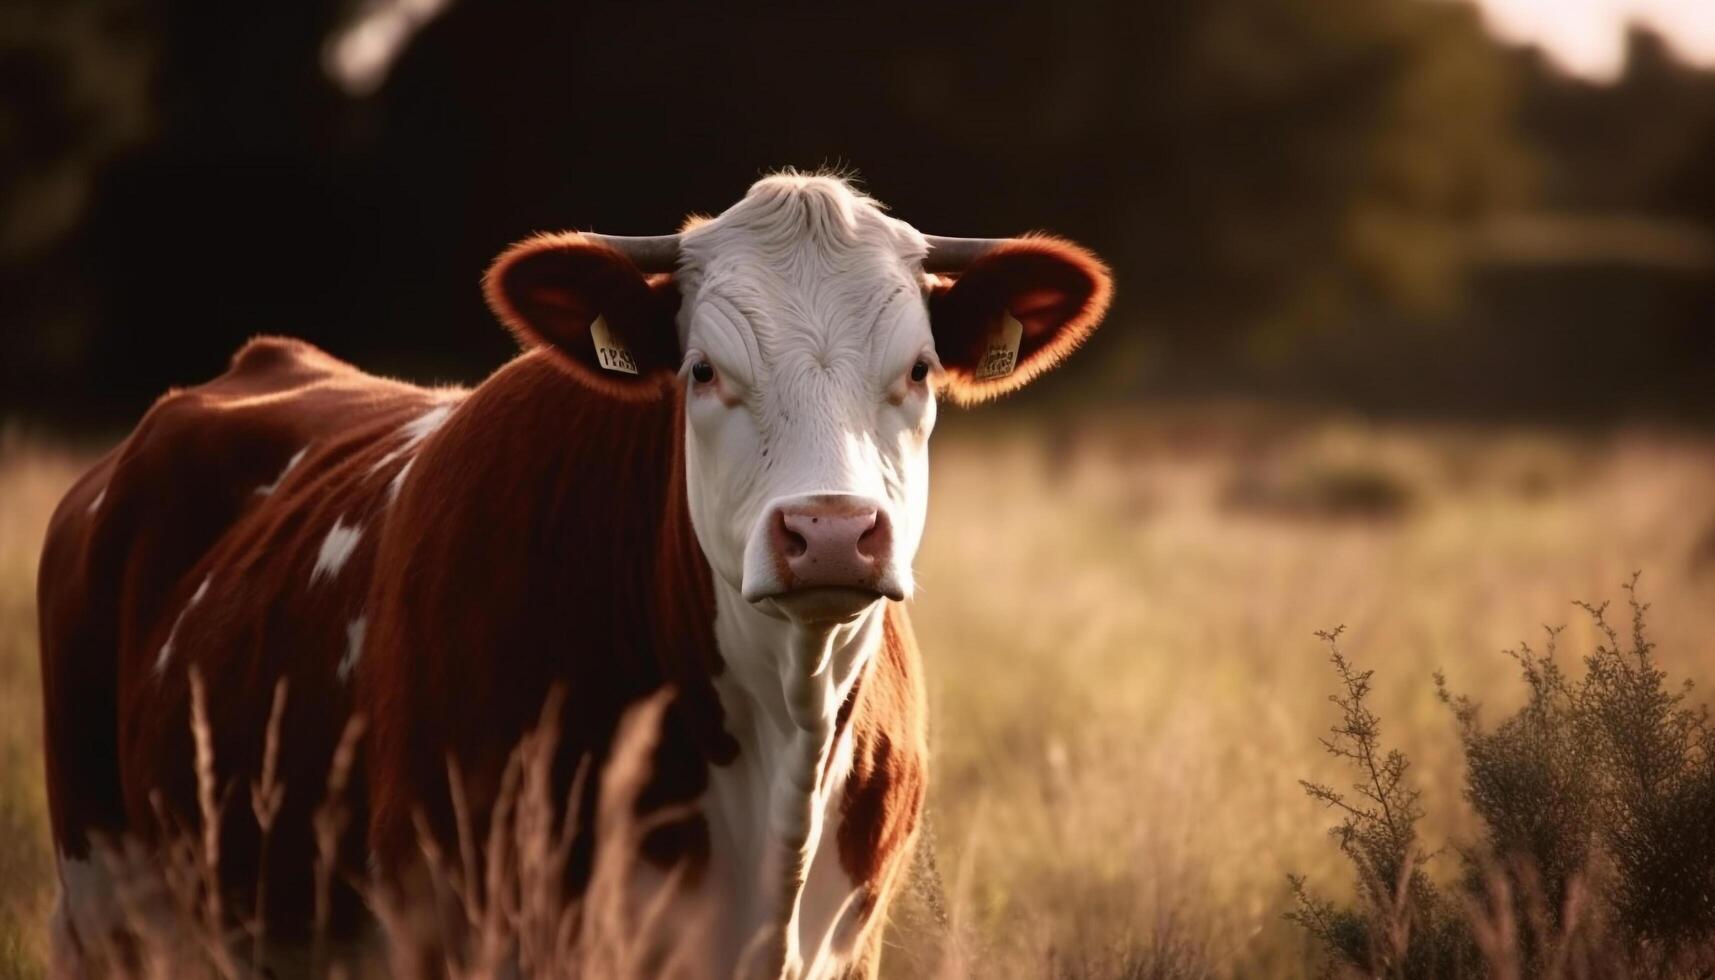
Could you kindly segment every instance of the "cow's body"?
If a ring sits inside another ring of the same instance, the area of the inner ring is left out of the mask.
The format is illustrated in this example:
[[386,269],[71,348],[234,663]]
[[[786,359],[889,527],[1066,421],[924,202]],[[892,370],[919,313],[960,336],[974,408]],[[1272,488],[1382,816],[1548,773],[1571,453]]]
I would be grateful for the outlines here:
[[[902,607],[875,594],[907,591],[922,502],[903,498],[934,415],[919,372],[884,364],[882,414],[904,412],[904,465],[880,442],[882,479],[811,477],[751,496],[817,490],[730,524],[751,541],[722,539],[724,461],[709,455],[710,440],[727,438],[747,394],[699,362],[691,380],[664,370],[616,393],[552,336],[472,390],[429,390],[372,377],[296,341],[254,340],[218,380],[164,396],[134,433],[71,490],[52,522],[42,562],[41,601],[49,792],[61,865],[61,963],[72,962],[111,925],[97,842],[159,838],[159,813],[194,827],[198,813],[188,691],[193,666],[205,682],[218,779],[239,793],[226,807],[221,846],[229,903],[242,910],[255,890],[259,839],[243,793],[260,772],[269,706],[277,679],[289,681],[278,767],[287,792],[266,856],[269,934],[287,945],[309,938],[315,853],[311,824],[341,732],[354,712],[368,721],[357,777],[345,793],[354,818],[342,844],[344,871],[402,888],[424,867],[417,822],[444,854],[459,853],[447,759],[454,761],[480,835],[512,748],[539,717],[550,690],[564,691],[556,785],[570,787],[579,758],[601,764],[625,709],[662,688],[672,691],[639,810],[674,815],[644,838],[634,878],[643,890],[671,880],[679,939],[697,922],[698,958],[716,976],[734,969],[822,976],[873,963],[886,901],[907,860],[926,785],[922,669]],[[755,485],[797,446],[812,463],[867,426],[830,416],[818,428],[784,427],[752,404],[763,438],[746,480]],[[793,366],[790,336],[757,327],[744,382],[755,390],[758,344],[772,371],[865,371],[883,345],[858,338],[807,350],[804,370]],[[852,502],[880,498],[853,553],[850,586],[806,561],[844,554],[803,521],[849,522]],[[516,329],[566,311],[564,296],[533,312],[538,266],[516,286],[491,273],[491,303]],[[833,180],[797,177],[781,199],[821,221],[888,221],[815,210],[864,203]],[[620,259],[575,239],[531,242],[510,254],[600,263],[601,276],[637,276]],[[616,296],[605,280],[592,286],[617,328],[630,330],[662,282]],[[588,779],[568,885],[576,891],[588,875],[596,781]],[[352,895],[343,893],[332,922],[336,940],[361,930],[365,919]],[[1104,278],[1077,310],[1090,327],[1106,298]],[[810,287],[850,275],[836,262],[810,274]],[[720,269],[710,260],[684,276],[685,290]],[[711,343],[680,315],[681,344]],[[629,342],[647,368],[652,340],[633,332]],[[1070,346],[1056,334],[1041,341],[1046,359]],[[827,495],[850,485],[881,496]]]

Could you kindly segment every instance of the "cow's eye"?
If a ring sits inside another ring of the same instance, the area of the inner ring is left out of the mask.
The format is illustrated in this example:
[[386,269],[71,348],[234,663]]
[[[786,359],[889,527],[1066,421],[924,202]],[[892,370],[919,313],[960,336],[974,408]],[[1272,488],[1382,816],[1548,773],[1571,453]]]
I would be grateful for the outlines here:
[[691,372],[693,379],[700,384],[708,384],[714,380],[715,374],[713,366],[707,361],[703,360],[693,365]]
[[923,382],[927,377],[931,368],[925,359],[918,359],[914,364],[911,370],[910,375],[911,380],[915,383]]

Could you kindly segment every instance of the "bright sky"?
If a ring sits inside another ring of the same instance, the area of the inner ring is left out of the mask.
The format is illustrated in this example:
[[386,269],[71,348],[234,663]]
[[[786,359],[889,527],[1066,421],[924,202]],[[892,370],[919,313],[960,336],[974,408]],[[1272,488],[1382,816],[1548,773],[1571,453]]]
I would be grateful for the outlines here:
[[1664,36],[1681,59],[1703,66],[1715,67],[1715,0],[1475,0],[1493,33],[1510,41],[1534,43],[1546,49],[1557,63],[1573,73],[1599,80],[1611,79],[1622,71],[1627,27],[1632,22],[1645,24]]
[[[1634,22],[1650,26],[1666,38],[1679,57],[1694,64],[1715,68],[1715,0],[1471,0],[1481,9],[1492,32],[1510,42],[1539,44],[1565,70],[1597,80],[1610,80],[1622,72],[1627,25]],[[323,55],[327,71],[353,95],[368,95],[380,86],[394,60],[417,30],[448,6],[453,0],[361,0],[355,15],[334,35]]]

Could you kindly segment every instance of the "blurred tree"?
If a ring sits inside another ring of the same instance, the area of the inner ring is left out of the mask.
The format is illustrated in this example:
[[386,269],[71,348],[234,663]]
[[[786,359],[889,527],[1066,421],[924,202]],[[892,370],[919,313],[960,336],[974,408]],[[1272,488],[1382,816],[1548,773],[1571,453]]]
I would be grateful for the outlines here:
[[84,208],[93,178],[114,154],[147,136],[154,119],[147,86],[154,59],[141,8],[128,0],[91,0],[77,3],[25,0],[0,7],[0,81],[7,96],[0,104],[0,259],[15,259],[41,252],[73,229]]
[[102,323],[81,270],[63,245],[83,220],[104,168],[127,149],[150,136],[156,122],[148,84],[155,63],[148,16],[134,0],[89,0],[70,4],[50,0],[20,0],[0,6],[0,324],[0,387],[10,388],[19,402],[27,402],[42,389],[29,378],[61,376],[87,368],[86,351]]
[[[1525,155],[1513,126],[1511,78],[1469,7],[1409,0],[1218,0],[1172,7],[1185,23],[1156,47],[1168,74],[1128,116],[1128,130],[1146,152],[1124,214],[1128,226],[1151,231],[1135,239],[1134,267],[1173,269],[1159,294],[1159,318],[1214,342],[1247,335],[1265,351],[1285,345],[1302,330],[1344,323],[1355,304],[1378,304],[1418,311],[1446,308],[1456,295],[1466,231],[1492,209],[1517,205],[1526,189]],[[1148,165],[1153,159],[1170,162],[1165,174]]]
[[969,17],[913,31],[914,49],[894,59],[889,71],[903,108],[952,148],[947,164],[963,174],[974,168],[995,174],[983,194],[1023,210],[1033,200],[1040,220],[1092,237],[1120,269],[1124,312],[1145,319],[1181,353],[1204,349],[1228,352],[1235,339],[1282,343],[1303,329],[1342,322],[1354,303],[1381,302],[1417,310],[1446,306],[1456,293],[1465,230],[1490,210],[1518,203],[1527,188],[1526,156],[1514,128],[1510,68],[1467,6],[1411,0],[1204,0],[1198,3],[1098,1],[986,20],[975,37]]

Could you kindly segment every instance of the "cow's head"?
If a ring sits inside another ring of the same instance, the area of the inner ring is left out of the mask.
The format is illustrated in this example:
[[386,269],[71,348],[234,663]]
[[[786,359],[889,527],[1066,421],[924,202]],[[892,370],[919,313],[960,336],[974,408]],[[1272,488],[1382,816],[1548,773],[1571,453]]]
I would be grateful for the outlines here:
[[1000,240],[941,239],[920,234],[836,177],[783,175],[760,180],[733,208],[671,236],[630,240],[570,232],[536,236],[503,253],[489,272],[484,286],[492,309],[527,344],[550,344],[576,379],[613,398],[654,400],[683,389],[689,503],[698,539],[717,575],[763,611],[796,619],[823,620],[854,617],[884,597],[903,600],[913,592],[912,563],[923,531],[928,489],[927,447],[939,397],[972,404],[1018,388],[1058,362],[1095,328],[1107,306],[1111,284],[1104,264],[1077,245],[1042,235]]

